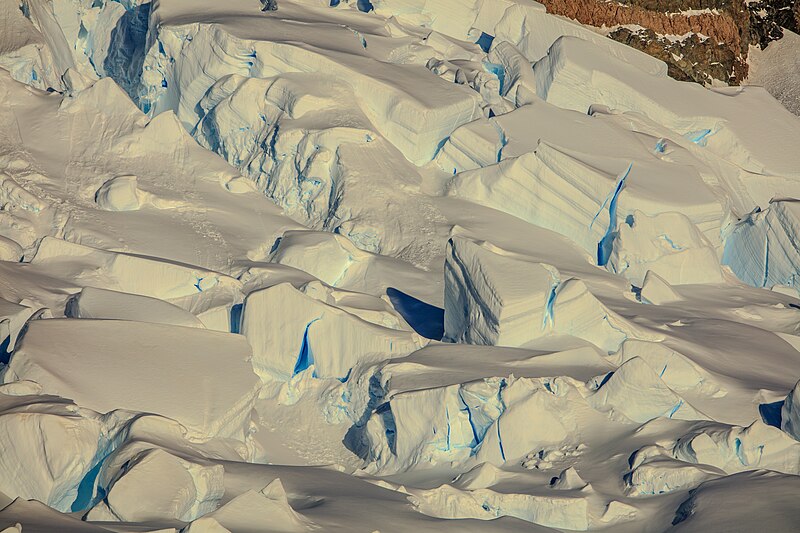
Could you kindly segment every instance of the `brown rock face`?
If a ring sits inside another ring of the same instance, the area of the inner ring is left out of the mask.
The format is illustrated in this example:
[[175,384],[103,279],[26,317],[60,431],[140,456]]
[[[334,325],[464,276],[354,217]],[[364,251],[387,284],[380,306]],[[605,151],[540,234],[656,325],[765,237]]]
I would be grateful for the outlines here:
[[677,79],[707,83],[713,78],[736,86],[747,77],[747,53],[751,40],[751,14],[743,0],[622,0],[618,1],[596,0],[540,0],[547,8],[548,12],[564,16],[590,26],[615,28],[608,37],[637,48],[666,62],[671,76]]

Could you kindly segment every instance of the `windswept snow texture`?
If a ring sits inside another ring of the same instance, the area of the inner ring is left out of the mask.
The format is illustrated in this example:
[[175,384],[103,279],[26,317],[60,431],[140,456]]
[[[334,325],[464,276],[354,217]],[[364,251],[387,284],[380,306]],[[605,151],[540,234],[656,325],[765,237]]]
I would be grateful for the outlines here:
[[792,108],[799,41],[793,33],[758,55],[751,86],[710,89],[668,78],[665,63],[559,16],[532,0],[0,0],[0,532],[296,532],[797,531],[800,452],[800,121],[769,94]]

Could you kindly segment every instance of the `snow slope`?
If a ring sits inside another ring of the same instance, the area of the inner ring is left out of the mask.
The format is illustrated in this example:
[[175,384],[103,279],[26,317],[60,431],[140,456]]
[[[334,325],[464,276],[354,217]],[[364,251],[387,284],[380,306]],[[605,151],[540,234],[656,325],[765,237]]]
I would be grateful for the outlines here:
[[773,42],[763,51],[756,47],[752,48],[749,55],[750,73],[746,83],[763,87],[790,111],[795,114],[800,114],[800,93],[798,93],[798,80],[800,76],[800,63],[795,52],[800,43],[800,36],[792,31],[784,30],[784,40]]
[[[792,503],[800,468],[800,317],[798,223],[800,121],[760,88],[709,89],[668,79],[664,63],[557,16],[531,0],[357,0],[279,0],[276,11],[258,0],[8,0],[0,6],[0,531],[178,531],[182,532],[345,531],[726,531],[742,528],[792,532],[797,517]],[[778,63],[768,48],[757,71]]]

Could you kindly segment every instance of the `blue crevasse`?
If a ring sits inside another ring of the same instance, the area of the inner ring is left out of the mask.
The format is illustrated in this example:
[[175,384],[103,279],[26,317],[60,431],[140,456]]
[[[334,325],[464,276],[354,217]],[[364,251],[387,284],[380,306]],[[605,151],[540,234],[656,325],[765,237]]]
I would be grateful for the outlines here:
[[542,323],[542,330],[546,329],[548,322],[552,327],[554,324],[554,307],[558,289],[561,283],[557,272],[555,269],[547,268],[551,276],[551,288],[548,294],[545,304],[545,310]]
[[[496,425],[498,441],[498,445],[502,460],[506,462],[506,457],[504,451],[500,427],[500,422],[501,416],[496,421]],[[503,399],[502,398],[502,393],[505,388],[507,384],[506,380],[504,378],[500,383],[497,396],[500,402],[502,410],[501,414],[505,411],[506,407]]]
[[735,442],[735,453],[739,462],[743,465],[747,465],[747,462],[742,450],[742,443],[740,439],[736,437]]
[[666,234],[662,234],[658,236],[658,237],[664,240],[669,244],[671,248],[677,251],[680,251],[684,249],[683,247],[677,244]]
[[771,426],[779,428],[781,427],[782,419],[782,409],[784,404],[784,400],[780,400],[780,401],[759,405],[759,412],[764,423]]
[[488,52],[494,39],[494,36],[491,35],[484,32],[482,32],[479,38],[476,42],[485,53],[489,53]]
[[387,441],[391,453],[396,454],[396,423],[391,408],[390,402],[386,402],[378,407],[375,412],[381,417],[384,425],[384,431]]
[[602,239],[598,242],[597,251],[597,262],[598,266],[605,266],[609,260],[613,246],[614,236],[617,224],[617,204],[619,196],[626,184],[626,181],[632,169],[633,163],[630,163],[627,169],[618,179],[614,190],[610,196],[606,198],[590,224],[590,229],[603,209],[608,204],[609,225]]
[[241,329],[241,316],[242,318],[244,304],[234,304],[231,309],[230,316],[230,332],[232,333],[239,334]]
[[679,400],[677,404],[672,408],[668,415],[669,418],[672,418],[674,414],[678,411],[683,404],[683,400]]
[[483,67],[486,71],[492,73],[496,75],[499,81],[500,85],[499,91],[502,96],[503,90],[505,83],[505,71],[502,65],[495,63],[488,62],[484,62]]
[[471,429],[472,437],[467,446],[455,446],[461,448],[466,447],[471,448],[471,455],[477,453],[483,443],[486,436],[493,424],[497,424],[499,418],[506,409],[502,397],[502,391],[506,385],[506,380],[501,378],[496,395],[490,398],[484,396],[473,390],[460,387],[458,393],[459,410],[465,413]]
[[306,326],[297,360],[294,367],[292,377],[304,371],[314,364],[313,352],[309,344],[308,334],[310,326],[321,318],[317,318],[309,322]]
[[506,457],[504,451],[500,429],[500,419],[498,419],[496,424],[498,441],[498,445],[502,460],[506,462]]
[[712,129],[702,129],[700,130],[694,131],[686,133],[684,136],[692,142],[700,146],[707,146],[707,139],[712,133]]
[[466,414],[473,434],[473,439],[471,443],[470,442],[470,447],[474,448],[481,441],[483,436],[479,434],[478,430],[473,419],[471,411],[463,396],[463,389],[459,389],[458,395],[460,406],[461,404],[460,410]]

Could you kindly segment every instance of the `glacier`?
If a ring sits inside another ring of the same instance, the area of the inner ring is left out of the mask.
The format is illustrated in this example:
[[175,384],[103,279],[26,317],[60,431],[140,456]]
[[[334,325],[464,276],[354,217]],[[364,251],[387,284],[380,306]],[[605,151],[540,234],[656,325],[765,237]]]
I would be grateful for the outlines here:
[[794,531],[800,464],[800,121],[760,86],[706,86],[673,80],[665,63],[529,0],[0,0],[0,531],[225,533],[331,531]]

